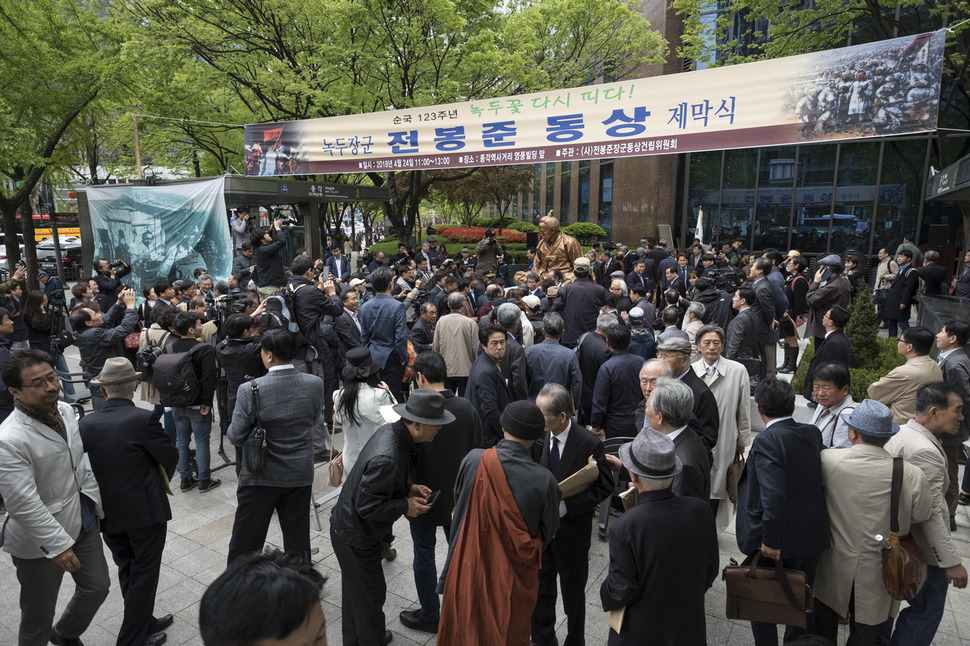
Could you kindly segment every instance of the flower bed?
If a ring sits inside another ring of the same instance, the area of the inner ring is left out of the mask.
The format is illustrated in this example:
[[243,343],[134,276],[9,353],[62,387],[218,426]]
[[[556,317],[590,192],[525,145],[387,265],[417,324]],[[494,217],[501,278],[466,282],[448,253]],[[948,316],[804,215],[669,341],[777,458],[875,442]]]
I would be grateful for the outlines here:
[[[446,228],[437,230],[437,235],[442,237],[450,243],[475,244],[484,239],[486,230],[485,228]],[[497,240],[501,243],[524,243],[526,239],[525,233],[509,229],[503,229],[497,232]]]

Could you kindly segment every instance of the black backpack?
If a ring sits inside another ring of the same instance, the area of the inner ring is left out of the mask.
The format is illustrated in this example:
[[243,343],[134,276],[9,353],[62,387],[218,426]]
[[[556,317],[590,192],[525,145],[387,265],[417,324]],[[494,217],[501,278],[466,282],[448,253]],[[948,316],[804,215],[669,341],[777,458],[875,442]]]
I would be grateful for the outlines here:
[[146,330],[146,346],[139,348],[136,354],[136,358],[137,370],[142,373],[142,381],[152,381],[153,377],[153,369],[155,361],[162,353],[163,349],[166,345],[167,338],[171,335],[169,331],[165,331],[156,344]]
[[201,344],[196,344],[187,352],[171,352],[172,345],[165,347],[155,359],[152,368],[152,381],[158,391],[161,406],[184,408],[194,405],[201,395],[201,384],[193,363],[193,352],[198,348],[205,347]]

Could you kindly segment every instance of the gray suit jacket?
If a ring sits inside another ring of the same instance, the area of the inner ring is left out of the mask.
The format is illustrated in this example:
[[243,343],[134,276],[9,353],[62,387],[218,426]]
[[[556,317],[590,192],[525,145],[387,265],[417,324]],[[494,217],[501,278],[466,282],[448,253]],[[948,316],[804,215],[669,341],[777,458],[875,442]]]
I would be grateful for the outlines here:
[[239,486],[297,487],[311,485],[313,481],[313,451],[312,428],[325,402],[323,381],[317,376],[300,373],[291,366],[271,371],[266,375],[240,385],[236,397],[236,405],[227,435],[234,445],[241,446],[254,428],[256,421],[252,383],[257,384],[259,395],[258,412],[261,424],[266,431],[267,445],[264,471],[257,475],[247,474],[245,469],[239,474]]
[[941,366],[944,381],[955,386],[960,392],[964,402],[964,419],[960,427],[960,432],[955,435],[944,434],[941,438],[943,446],[955,446],[970,438],[970,403],[970,358],[962,348],[958,348],[945,358]]

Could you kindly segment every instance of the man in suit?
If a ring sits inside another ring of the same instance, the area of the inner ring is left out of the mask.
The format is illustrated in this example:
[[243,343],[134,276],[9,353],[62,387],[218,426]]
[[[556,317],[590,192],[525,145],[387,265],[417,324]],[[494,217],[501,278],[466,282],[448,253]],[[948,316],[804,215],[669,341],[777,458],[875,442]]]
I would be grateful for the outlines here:
[[812,392],[815,371],[821,366],[830,363],[841,363],[847,366],[851,365],[852,353],[851,340],[842,332],[849,320],[850,314],[848,310],[839,305],[834,305],[822,316],[822,323],[825,333],[823,342],[815,348],[815,353],[806,373],[803,395],[809,402],[813,401]]
[[713,460],[713,449],[717,445],[720,421],[716,400],[708,387],[691,368],[692,349],[690,343],[683,339],[672,339],[658,345],[658,357],[664,360],[671,368],[673,377],[683,382],[692,392],[694,396],[693,409],[699,424],[698,434],[705,448],[708,460],[708,470]]
[[942,372],[938,363],[928,356],[933,344],[934,334],[924,327],[912,327],[904,329],[897,343],[897,352],[906,359],[906,363],[892,370],[880,379],[870,385],[867,391],[868,396],[889,406],[893,413],[894,420],[899,424],[904,424],[915,415],[916,392],[920,386],[943,380]]
[[597,282],[605,288],[609,288],[612,279],[611,275],[617,271],[622,271],[622,267],[610,251],[604,251],[599,257],[600,264],[597,270]]
[[414,466],[414,480],[441,494],[428,512],[410,519],[410,530],[414,548],[413,572],[420,608],[400,612],[399,619],[403,625],[425,632],[437,633],[440,607],[437,591],[437,572],[435,560],[436,529],[441,526],[447,541],[451,532],[451,514],[455,504],[454,490],[460,464],[466,454],[481,445],[482,421],[472,404],[464,398],[456,396],[451,390],[445,388],[446,370],[444,359],[437,352],[423,352],[414,359],[415,382],[418,388],[439,392],[444,398],[444,409],[454,415],[455,420],[443,426],[435,441],[423,444]]
[[[940,437],[947,459],[947,468],[950,484],[946,492],[946,500],[949,511],[951,531],[955,531],[955,514],[959,498],[958,473],[958,462],[961,445],[970,437],[970,384],[970,360],[963,348],[970,339],[970,323],[956,320],[945,323],[936,337],[936,342],[939,353],[938,358],[945,382],[957,388],[960,392],[964,402],[964,419],[960,426],[959,432],[953,435],[945,434]],[[965,475],[964,481],[969,485],[963,489],[970,490],[970,475]]]
[[774,289],[767,276],[771,269],[771,262],[765,258],[757,258],[749,271],[749,277],[756,299],[752,307],[759,319],[758,340],[761,347],[761,355],[764,359],[761,368],[761,377],[769,376],[773,377],[776,373],[777,368],[775,364],[778,335],[778,322],[776,316]]
[[375,293],[374,297],[359,308],[359,318],[361,326],[361,339],[362,345],[369,348],[375,361],[381,369],[380,374],[381,380],[387,383],[392,393],[399,402],[403,400],[402,385],[406,365],[409,360],[407,340],[406,306],[393,298],[391,292],[393,287],[391,270],[387,268],[380,268],[369,277]]
[[674,442],[675,452],[683,466],[681,472],[675,476],[670,490],[677,496],[689,496],[705,502],[709,501],[711,490],[710,474],[711,464],[708,458],[707,451],[697,434],[688,427],[694,402],[693,392],[683,382],[670,378],[659,378],[646,404],[645,417],[648,428],[658,431]]
[[549,312],[544,315],[542,320],[544,340],[525,349],[525,355],[528,373],[529,387],[529,398],[534,401],[545,386],[552,383],[562,386],[570,392],[574,402],[582,401],[583,382],[577,353],[559,344],[559,340],[564,332],[564,320],[558,312]]
[[575,348],[581,335],[594,329],[599,312],[605,302],[606,291],[604,287],[590,280],[591,266],[588,258],[581,256],[574,261],[574,282],[560,287],[552,310],[559,312],[568,323],[561,343],[569,348]]
[[229,563],[245,553],[262,550],[273,513],[278,515],[285,551],[310,556],[309,516],[308,511],[311,504],[314,460],[313,455],[312,428],[324,404],[324,386],[318,378],[298,372],[292,365],[297,344],[291,332],[273,328],[261,336],[261,357],[269,373],[239,387],[232,422],[226,435],[235,446],[242,446],[257,426],[265,430],[268,447],[261,472],[253,472],[250,465],[244,463],[237,490],[237,505],[228,554]]
[[918,296],[917,292],[919,279],[918,271],[913,265],[913,258],[911,252],[907,249],[901,249],[897,255],[897,262],[899,266],[899,272],[896,278],[888,290],[882,313],[888,324],[888,333],[890,338],[898,336],[899,332],[908,328],[911,315],[911,308]]
[[638,383],[638,376],[643,363],[642,358],[629,352],[631,333],[627,327],[619,325],[607,331],[607,342],[612,353],[610,357],[600,368],[596,376],[592,402],[592,408],[590,426],[592,431],[605,438],[622,437],[633,437],[639,429],[636,426],[636,411],[641,398],[641,393]]
[[964,266],[957,279],[954,288],[954,296],[964,299],[970,299],[970,251],[967,251],[964,257]]
[[944,284],[946,279],[946,269],[938,264],[940,256],[939,252],[932,250],[928,250],[924,256],[924,264],[916,270],[918,275],[923,281],[925,288],[923,293],[927,295],[941,295],[947,291]]
[[819,430],[824,448],[849,448],[851,443],[848,437],[848,424],[845,417],[857,406],[850,393],[851,379],[848,366],[839,361],[818,365],[813,375],[813,396],[817,406],[810,423]]
[[[73,410],[66,404],[58,402],[60,384],[46,352],[31,350],[17,350],[8,355],[2,366],[2,380],[16,402],[16,408],[0,427],[0,488],[8,514],[3,527],[3,549],[11,555],[21,589],[19,639],[20,646],[46,646],[49,640],[57,646],[76,646],[109,593],[109,577],[97,520],[102,515],[101,496],[96,479],[86,459]],[[54,623],[58,592],[65,571],[75,580],[75,592],[60,619]]]
[[582,380],[582,390],[578,416],[581,424],[588,425],[590,421],[595,384],[600,367],[610,358],[611,352],[607,340],[608,331],[620,324],[617,317],[611,314],[601,314],[597,317],[596,329],[583,336],[576,351],[579,363]]
[[756,299],[754,291],[748,287],[742,287],[735,292],[732,298],[732,307],[737,311],[737,315],[730,321],[726,333],[726,345],[725,356],[730,359],[749,358],[757,358],[761,356],[761,349],[758,339],[758,333],[760,322],[755,311],[752,307]]
[[633,264],[633,270],[627,274],[626,279],[627,284],[631,288],[638,285],[644,288],[647,293],[651,293],[654,291],[655,283],[653,276],[652,266],[650,272],[647,271],[647,263],[645,259],[636,259]]
[[414,346],[415,352],[420,353],[431,349],[434,336],[435,324],[437,320],[438,310],[435,304],[428,301],[420,305],[419,316],[414,323],[408,335],[409,339]]
[[932,515],[928,521],[914,527],[912,534],[926,561],[927,575],[926,582],[917,595],[908,601],[909,605],[899,613],[890,643],[922,646],[931,645],[943,616],[948,585],[952,583],[957,588],[966,588],[969,577],[947,526],[949,513],[943,496],[949,484],[944,452],[939,438],[944,434],[957,434],[962,420],[964,403],[959,390],[947,384],[937,382],[921,386],[916,393],[915,414],[885,446],[887,452],[919,468],[929,481],[932,498]]
[[178,462],[178,451],[159,423],[158,414],[135,406],[133,399],[140,375],[123,356],[107,360],[100,374],[91,383],[99,388],[107,401],[103,409],[80,419],[79,432],[103,497],[102,537],[118,567],[119,582],[124,602],[124,614],[117,641],[118,646],[158,646],[166,641],[166,634],[162,631],[174,621],[170,614],[156,620],[152,617],[168,523],[172,516],[166,492],[168,481]]
[[[796,423],[792,418],[796,397],[788,383],[776,378],[762,380],[757,387],[754,396],[758,412],[767,427],[754,438],[745,469],[739,482],[736,533],[739,547],[744,554],[751,555],[760,549],[762,562],[770,565],[772,560],[781,560],[785,568],[796,569],[806,574],[808,584],[812,585],[819,556],[830,544],[828,521],[821,484],[820,454],[822,447],[818,430],[811,425]],[[776,625],[752,622],[755,646],[777,645]],[[786,643],[812,631],[811,616],[806,630],[788,626],[784,638]]]
[[582,646],[585,642],[586,590],[592,521],[596,505],[611,495],[614,479],[604,455],[603,445],[596,436],[581,426],[573,417],[573,398],[567,389],[557,383],[548,383],[540,390],[536,403],[545,418],[545,437],[533,446],[532,455],[534,460],[551,471],[559,483],[587,466],[591,457],[599,468],[598,478],[584,490],[563,499],[559,506],[560,525],[553,539],[543,546],[542,565],[539,574],[539,593],[532,619],[532,643],[541,646],[551,646],[558,643],[555,636],[556,579],[558,573],[567,623],[567,634],[563,646]]
[[670,488],[672,481],[683,468],[670,438],[650,429],[643,429],[633,441],[620,447],[620,458],[636,489],[637,503],[611,526],[609,544],[609,568],[600,589],[601,606],[607,611],[626,610],[621,632],[609,631],[608,646],[641,646],[649,636],[649,642],[667,644],[707,644],[704,596],[718,574],[718,545],[713,515],[707,503],[688,497],[674,495]]
[[482,445],[486,449],[494,445],[503,437],[499,420],[502,412],[513,399],[508,375],[502,372],[501,365],[505,353],[508,336],[505,330],[498,326],[489,326],[480,332],[479,339],[483,352],[478,356],[470,369],[465,396],[476,408],[483,422]]
[[337,368],[342,369],[346,363],[346,353],[353,348],[361,346],[361,329],[357,311],[359,298],[355,290],[348,289],[341,293],[340,297],[343,308],[343,313],[334,319],[334,329],[340,342],[337,351],[336,360]]
[[840,257],[834,253],[819,259],[819,267],[815,274],[806,294],[806,302],[809,308],[805,334],[814,336],[814,346],[817,351],[824,340],[826,332],[821,319],[833,305],[839,305],[847,309],[850,303],[850,288],[848,282],[842,276],[843,266]]
[[327,259],[326,264],[330,272],[330,278],[335,281],[345,284],[348,282],[351,272],[350,259],[342,255],[342,251],[340,245],[334,245],[331,249],[331,256]]
[[665,270],[665,289],[674,290],[682,297],[686,297],[687,285],[686,279],[680,275],[679,276],[678,265],[674,264],[672,265],[668,265]]

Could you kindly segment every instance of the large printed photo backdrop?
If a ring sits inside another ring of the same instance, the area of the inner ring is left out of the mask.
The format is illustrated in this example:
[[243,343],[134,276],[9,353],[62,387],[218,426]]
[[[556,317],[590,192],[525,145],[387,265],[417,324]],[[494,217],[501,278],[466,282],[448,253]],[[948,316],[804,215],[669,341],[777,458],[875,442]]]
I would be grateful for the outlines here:
[[224,196],[225,177],[215,179],[153,187],[145,186],[128,187],[92,186],[87,191],[94,242],[95,258],[103,257],[110,261],[123,260],[131,265],[133,272],[122,281],[136,290],[140,302],[143,287],[154,285],[160,279],[174,280],[193,279],[193,270],[200,267],[216,278],[225,278],[232,269],[231,243]]

